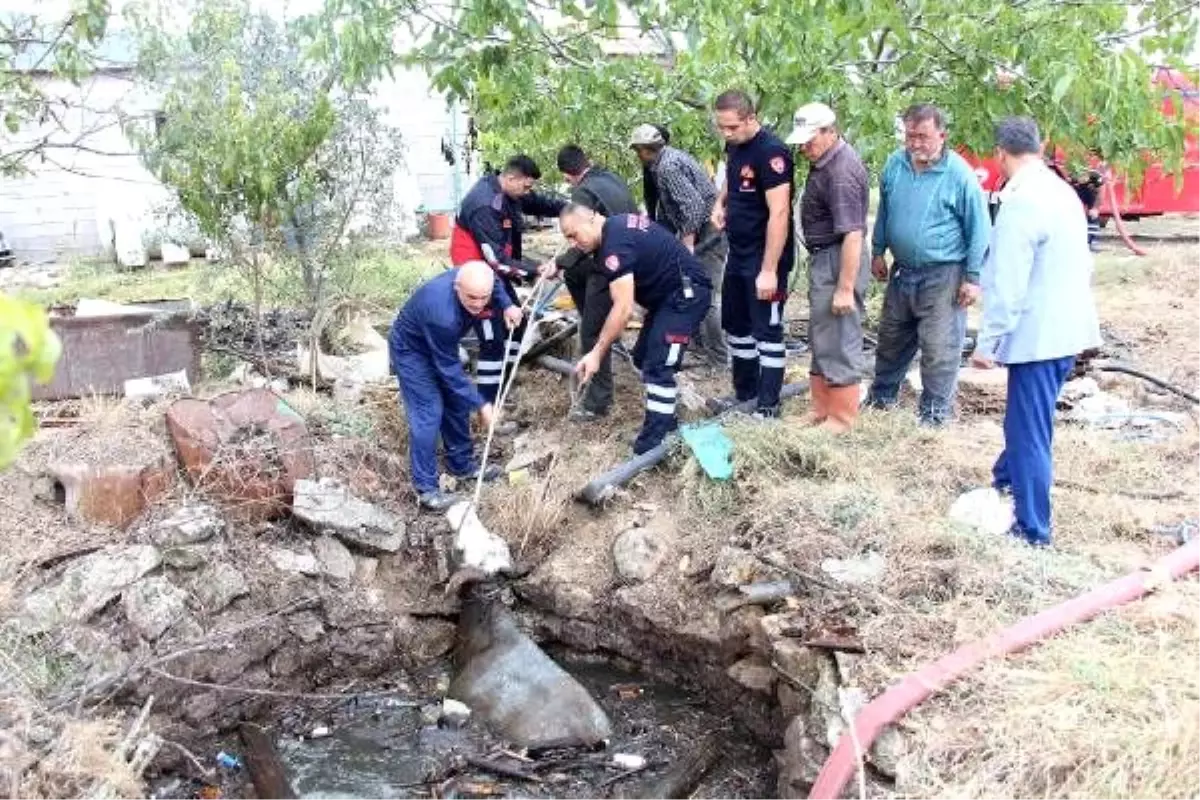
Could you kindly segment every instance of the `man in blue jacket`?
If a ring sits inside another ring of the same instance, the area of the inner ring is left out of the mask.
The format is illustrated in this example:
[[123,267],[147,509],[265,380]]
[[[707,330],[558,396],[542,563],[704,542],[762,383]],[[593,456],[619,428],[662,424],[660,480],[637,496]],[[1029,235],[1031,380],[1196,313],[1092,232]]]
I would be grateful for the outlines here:
[[[486,401],[469,379],[458,356],[461,337],[473,326],[483,342],[482,326],[493,324],[499,310],[509,330],[520,325],[522,313],[500,286],[489,264],[473,260],[454,270],[448,270],[420,286],[403,306],[389,332],[390,359],[399,383],[408,424],[411,475],[421,508],[443,511],[459,499],[439,490],[436,447],[440,434],[450,473],[459,478],[475,478],[480,468],[473,455],[469,421],[470,414],[478,410],[482,424],[490,427],[494,413],[492,402]],[[500,469],[490,466],[484,476],[487,481],[499,476]]]
[[1005,446],[993,467],[993,487],[1001,493],[1012,493],[1015,521],[1010,532],[1033,545],[1048,545],[1051,540],[1051,505],[1053,424],[1057,397],[1080,352],[1102,345],[1097,314],[1090,286],[1093,263],[1086,239],[1087,217],[1072,188],[1051,172],[1040,158],[1041,140],[1036,123],[1029,118],[1008,118],[996,130],[998,160],[1006,181],[982,278],[984,314],[971,363],[986,369],[998,363],[1007,366],[1007,400],[1003,427]]
[[[918,104],[904,113],[905,147],[890,155],[881,176],[879,205],[872,238],[872,272],[877,280],[888,282],[878,334],[875,373],[868,402],[879,409],[895,406],[900,386],[918,348],[921,353],[921,394],[918,413],[922,424],[941,425],[951,420],[966,324],[966,309],[979,297],[980,272],[988,244],[990,225],[987,203],[976,176],[963,158],[945,147],[946,130],[942,113],[934,105]],[[890,274],[884,253],[890,250],[893,259]]]

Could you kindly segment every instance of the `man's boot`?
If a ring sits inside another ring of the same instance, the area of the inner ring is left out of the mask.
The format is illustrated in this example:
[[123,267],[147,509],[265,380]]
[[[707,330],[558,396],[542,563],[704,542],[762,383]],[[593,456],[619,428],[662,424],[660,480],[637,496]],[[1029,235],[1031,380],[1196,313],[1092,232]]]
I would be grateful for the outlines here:
[[819,427],[837,433],[845,433],[853,427],[859,413],[860,397],[860,386],[855,383],[847,386],[826,386],[828,416]]
[[810,376],[810,409],[799,420],[800,426],[812,426],[817,425],[825,421],[829,414],[829,402],[828,395],[829,387],[824,376],[814,374]]

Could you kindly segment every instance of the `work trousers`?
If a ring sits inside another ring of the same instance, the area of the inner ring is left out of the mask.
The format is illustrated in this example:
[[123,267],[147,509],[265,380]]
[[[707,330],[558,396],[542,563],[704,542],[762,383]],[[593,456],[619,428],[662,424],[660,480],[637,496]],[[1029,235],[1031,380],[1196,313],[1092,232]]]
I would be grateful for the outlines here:
[[653,311],[647,311],[641,332],[633,350],[634,365],[640,370],[646,395],[644,421],[634,445],[634,452],[639,455],[652,449],[677,427],[676,407],[678,390],[675,375],[682,362],[688,343],[694,336],[710,306],[712,290],[705,286],[693,286],[693,298],[686,299],[681,289]]
[[779,397],[784,378],[785,361],[784,328],[784,309],[787,298],[788,271],[777,273],[776,292],[770,301],[759,300],[756,292],[757,266],[739,266],[735,271],[727,269],[724,280],[722,319],[730,347],[733,386],[738,401],[746,401],[757,398],[758,410],[777,415],[780,401]]
[[[595,271],[595,259],[589,256],[584,258],[565,272],[564,280],[573,302],[580,314],[580,338],[582,351],[585,355],[595,346],[612,306],[608,281]],[[598,414],[604,414],[609,411],[613,398],[612,356],[610,351],[605,353],[597,371],[587,383],[581,402],[583,409]]]
[[1003,426],[1005,445],[993,467],[993,485],[999,491],[1012,491],[1017,530],[1030,544],[1047,545],[1051,542],[1051,518],[1050,491],[1053,479],[1052,466],[1053,426],[1057,399],[1063,385],[1073,368],[1075,356],[1056,359],[1007,365],[1007,400]]
[[[476,385],[485,402],[494,403],[498,395],[506,372],[511,372],[520,360],[520,348],[528,320],[523,319],[521,324],[510,336],[501,314],[497,311],[488,316],[478,319],[472,324],[479,343],[479,355],[476,367]],[[512,302],[519,306],[520,302],[512,282],[497,276]]]
[[869,247],[864,241],[858,271],[853,289],[854,308],[849,314],[833,315],[832,303],[840,272],[842,247],[839,243],[820,248],[810,255],[808,297],[810,310],[809,331],[811,355],[810,374],[822,376],[831,387],[843,387],[860,382],[863,371],[863,321],[865,313],[865,294],[870,276],[870,258]]
[[703,353],[712,365],[724,368],[729,363],[730,353],[723,329],[723,282],[728,256],[728,244],[723,233],[709,229],[712,223],[706,223],[706,227],[702,229],[703,239],[698,245],[696,254],[713,288],[711,301],[700,330],[697,343],[699,351]]
[[940,426],[952,418],[966,324],[966,309],[959,305],[957,297],[963,278],[963,265],[948,264],[917,268],[895,263],[890,275],[881,315],[875,359],[875,372],[868,402],[876,408],[889,408],[896,404],[900,387],[911,362],[919,348],[921,354],[920,371],[922,388],[919,404],[919,417],[923,423]]
[[450,472],[457,476],[470,475],[477,471],[470,433],[469,419],[473,410],[468,403],[452,393],[443,391],[435,367],[425,355],[391,343],[391,358],[400,389],[409,432],[409,450],[411,478],[418,495],[438,490],[437,441],[440,434]]

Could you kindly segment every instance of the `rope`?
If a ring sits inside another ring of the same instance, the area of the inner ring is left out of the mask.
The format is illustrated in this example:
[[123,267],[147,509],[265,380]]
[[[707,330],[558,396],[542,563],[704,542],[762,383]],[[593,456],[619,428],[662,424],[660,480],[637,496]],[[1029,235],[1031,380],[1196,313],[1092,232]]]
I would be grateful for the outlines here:
[[[474,491],[467,509],[463,514],[455,531],[455,536],[459,534],[468,517],[477,507],[481,496],[485,473],[495,432],[495,428],[516,376],[520,363],[519,357],[509,372],[493,405],[493,413],[488,429],[481,458]],[[520,307],[523,314],[537,307],[547,286],[546,280],[540,277],[533,287],[533,291]],[[520,343],[520,351],[524,351],[535,328],[534,321],[530,313],[530,319],[526,320],[525,330]],[[506,337],[504,353],[507,360],[515,329],[510,329]],[[559,285],[555,283],[553,291],[557,291]]]

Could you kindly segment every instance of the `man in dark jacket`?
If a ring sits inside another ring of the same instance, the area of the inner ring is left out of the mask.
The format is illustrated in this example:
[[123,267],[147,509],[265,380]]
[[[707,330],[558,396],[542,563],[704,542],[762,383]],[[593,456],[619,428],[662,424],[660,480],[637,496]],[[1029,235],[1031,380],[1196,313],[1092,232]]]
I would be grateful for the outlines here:
[[[509,160],[500,174],[482,177],[464,198],[456,217],[450,243],[451,261],[456,267],[471,261],[483,261],[493,268],[509,299],[518,302],[514,285],[536,274],[537,264],[522,259],[522,235],[524,216],[555,217],[561,211],[566,201],[533,192],[534,183],[542,176],[537,164],[528,156],[518,155]],[[476,382],[483,397],[490,402],[495,399],[501,385],[505,368],[512,369],[520,357],[520,345],[524,332],[523,325],[513,332],[507,354],[504,349],[505,336],[481,340]]]
[[[591,163],[582,149],[574,145],[567,145],[560,150],[557,157],[557,166],[571,186],[571,201],[606,216],[637,212],[636,204],[625,181],[618,176]],[[598,272],[595,255],[573,248],[556,260],[555,267],[564,271],[564,279],[573,301],[580,314],[580,337],[583,352],[590,352],[595,345],[612,305],[607,278]],[[572,420],[586,421],[608,414],[613,398],[613,384],[610,353],[606,352],[598,370],[587,386],[579,407],[571,411]]]

